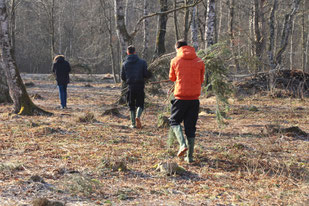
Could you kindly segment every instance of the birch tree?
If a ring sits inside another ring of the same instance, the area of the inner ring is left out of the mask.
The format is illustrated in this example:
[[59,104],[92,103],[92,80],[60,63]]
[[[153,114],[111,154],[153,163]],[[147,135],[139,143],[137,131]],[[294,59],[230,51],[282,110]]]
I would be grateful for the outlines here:
[[[148,58],[149,39],[149,19],[147,18],[146,17],[143,21],[143,33],[144,31],[143,38],[143,47],[142,54],[143,58],[147,60]],[[144,0],[144,9],[143,13],[145,17],[146,16],[149,14],[149,0]]]
[[116,73],[116,61],[114,52],[113,37],[113,25],[111,9],[110,10],[111,5],[107,4],[106,1],[102,0],[100,0],[101,6],[103,11],[104,19],[104,28],[107,29],[109,38],[109,42],[110,60],[112,69],[113,79],[116,84],[118,81],[118,79]]
[[215,37],[216,19],[216,9],[215,11],[216,1],[214,0],[208,0],[207,12],[207,16],[205,32],[205,49],[209,48],[211,46],[216,43],[215,41]]
[[0,68],[0,103],[5,103],[12,102],[12,101],[9,94],[9,89],[7,83],[6,76],[5,76],[3,68]]
[[35,105],[30,99],[17,68],[16,63],[12,55],[12,49],[10,44],[8,22],[7,8],[4,0],[0,0],[0,38],[1,54],[0,63],[4,70],[7,80],[9,88],[10,95],[13,101],[14,105],[14,112],[23,115],[32,115],[36,114],[43,115],[52,114],[43,110]]
[[282,62],[282,55],[285,51],[287,47],[291,33],[292,29],[292,25],[294,17],[296,14],[299,8],[299,5],[301,0],[293,0],[291,11],[287,14],[286,13],[283,27],[281,34],[281,37],[280,46],[277,53],[275,57],[275,61],[278,66],[280,66]]

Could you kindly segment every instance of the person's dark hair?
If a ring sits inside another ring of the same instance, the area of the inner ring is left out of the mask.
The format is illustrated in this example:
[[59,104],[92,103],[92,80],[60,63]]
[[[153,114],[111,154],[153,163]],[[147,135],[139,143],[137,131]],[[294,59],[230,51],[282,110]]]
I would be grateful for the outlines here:
[[177,41],[175,45],[177,49],[178,49],[183,46],[187,46],[187,42],[183,39],[181,39]]
[[129,45],[131,46],[128,46],[127,50],[129,54],[134,54],[135,50],[135,47],[133,45]]

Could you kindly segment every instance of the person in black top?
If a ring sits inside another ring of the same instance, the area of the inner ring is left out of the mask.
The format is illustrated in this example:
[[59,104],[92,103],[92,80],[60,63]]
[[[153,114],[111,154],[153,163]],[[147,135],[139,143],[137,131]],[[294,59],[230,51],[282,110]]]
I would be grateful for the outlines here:
[[145,83],[145,78],[151,78],[151,73],[147,69],[147,65],[146,61],[141,59],[136,55],[135,51],[135,47],[132,45],[127,48],[127,53],[128,55],[122,66],[121,76],[122,80],[127,83],[129,88],[127,96],[127,100],[130,110],[131,128],[136,128],[134,127],[140,128],[142,127],[140,118],[144,109],[144,101],[145,95],[144,91]]
[[70,81],[69,72],[70,74],[71,68],[69,62],[65,60],[64,56],[62,55],[58,55],[54,58],[54,62],[52,68],[52,72],[55,74],[57,83],[59,90],[59,95],[61,103],[61,108],[63,109],[67,108],[67,86]]

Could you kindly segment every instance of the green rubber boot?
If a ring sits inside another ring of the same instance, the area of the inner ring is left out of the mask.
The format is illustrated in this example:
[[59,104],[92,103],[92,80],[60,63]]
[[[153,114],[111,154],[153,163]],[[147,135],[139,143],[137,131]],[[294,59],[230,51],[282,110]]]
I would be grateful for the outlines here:
[[140,129],[142,128],[141,119],[140,118],[142,114],[143,110],[141,107],[138,107],[137,110],[136,119],[135,117],[136,122],[136,126],[139,130]]
[[132,128],[136,128],[135,115],[135,111],[131,110],[130,111],[130,117],[131,123],[130,127]]
[[180,157],[184,156],[185,152],[188,150],[185,139],[184,138],[184,137],[181,126],[179,125],[175,125],[177,126],[172,126],[172,129],[175,134],[176,137],[179,143],[180,147],[179,152],[178,150],[177,156]]
[[188,148],[187,156],[185,157],[185,161],[189,163],[190,163],[194,162],[193,158],[194,146],[195,142],[195,138],[187,138]]

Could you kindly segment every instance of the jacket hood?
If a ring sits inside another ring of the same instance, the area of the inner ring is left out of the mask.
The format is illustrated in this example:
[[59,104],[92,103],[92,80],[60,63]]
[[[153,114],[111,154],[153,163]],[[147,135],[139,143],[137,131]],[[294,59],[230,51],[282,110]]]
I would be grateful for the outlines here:
[[128,62],[132,62],[133,63],[138,61],[139,59],[137,55],[135,54],[130,54],[129,56],[128,54],[126,61]]
[[65,59],[63,55],[57,55],[54,59],[55,64],[57,62],[64,62]]
[[177,51],[177,56],[183,59],[187,59],[189,60],[197,58],[197,56],[195,52],[195,49],[193,47],[189,46],[184,46],[180,47]]

